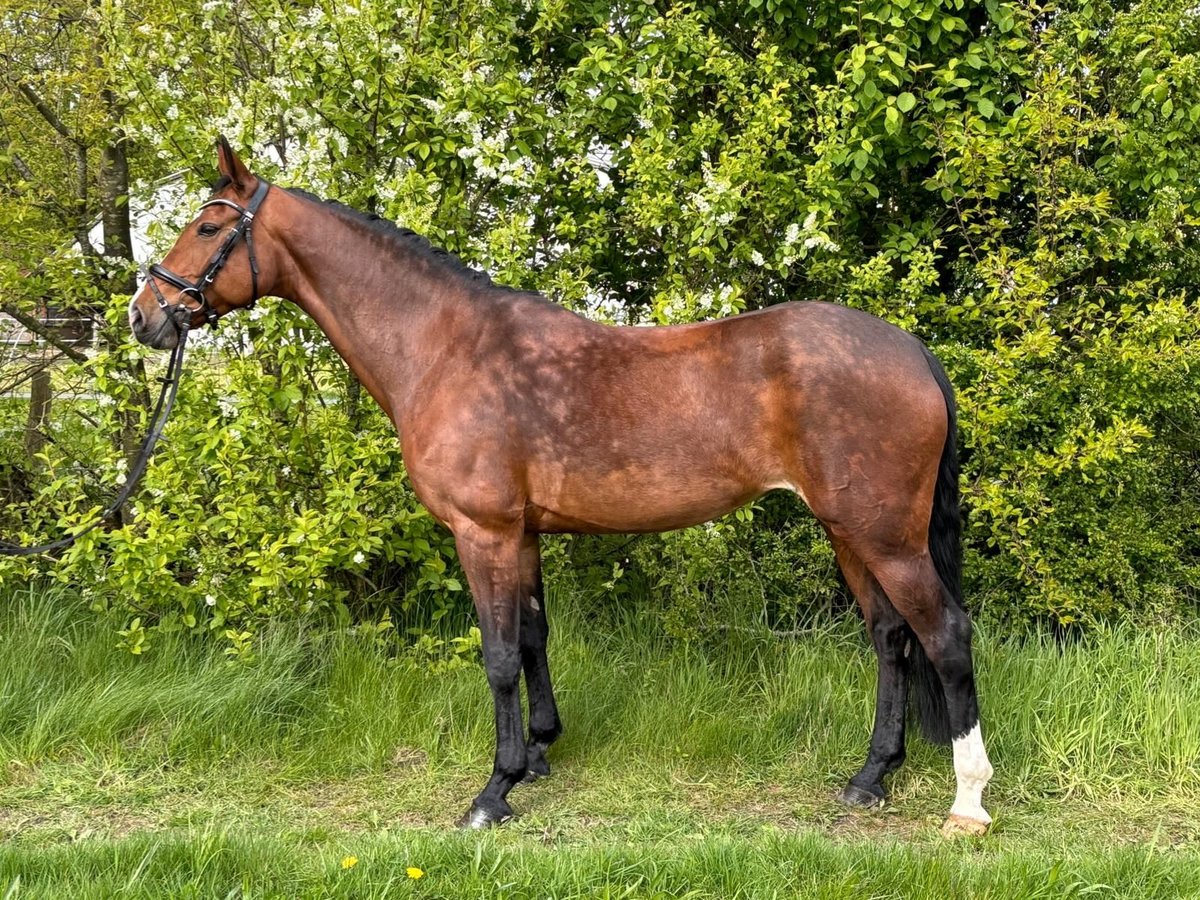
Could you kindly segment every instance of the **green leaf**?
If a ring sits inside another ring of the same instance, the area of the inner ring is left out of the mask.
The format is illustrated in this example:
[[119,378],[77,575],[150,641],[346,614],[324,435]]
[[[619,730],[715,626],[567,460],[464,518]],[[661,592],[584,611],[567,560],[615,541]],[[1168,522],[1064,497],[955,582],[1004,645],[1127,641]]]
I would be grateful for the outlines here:
[[905,113],[910,111],[916,106],[916,97],[911,93],[906,91],[898,95],[896,100],[898,108]]

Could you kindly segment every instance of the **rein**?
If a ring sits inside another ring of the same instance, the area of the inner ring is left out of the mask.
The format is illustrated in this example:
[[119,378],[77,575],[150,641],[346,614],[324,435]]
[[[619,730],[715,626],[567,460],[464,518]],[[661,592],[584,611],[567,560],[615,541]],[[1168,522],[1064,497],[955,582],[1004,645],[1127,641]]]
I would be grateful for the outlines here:
[[179,341],[172,353],[165,376],[159,378],[163,385],[152,415],[153,426],[142,442],[138,455],[124,485],[113,502],[106,507],[92,523],[74,534],[45,544],[28,547],[0,540],[0,556],[27,556],[43,554],[65,549],[115,515],[135,489],[147,465],[172,409],[182,373],[185,346],[190,324],[185,320],[179,327]]
[[[200,205],[200,210],[217,205],[229,206],[241,213],[241,218],[209,261],[198,282],[192,282],[158,264],[149,266],[147,282],[159,306],[176,325],[180,336],[170,358],[165,376],[161,377],[162,387],[151,418],[153,425],[144,439],[124,485],[114,500],[89,525],[73,534],[50,543],[26,547],[0,539],[0,556],[32,556],[65,549],[115,515],[132,494],[144,472],[173,407],[182,373],[185,348],[192,315],[202,313],[207,324],[215,328],[220,315],[203,293],[213,283],[240,239],[244,236],[248,251],[252,282],[251,307],[258,298],[258,267],[253,248],[251,224],[270,187],[268,182],[262,179],[246,208],[221,197]],[[155,282],[156,277],[179,289],[181,297],[190,296],[199,304],[192,309],[182,302],[168,303]]]

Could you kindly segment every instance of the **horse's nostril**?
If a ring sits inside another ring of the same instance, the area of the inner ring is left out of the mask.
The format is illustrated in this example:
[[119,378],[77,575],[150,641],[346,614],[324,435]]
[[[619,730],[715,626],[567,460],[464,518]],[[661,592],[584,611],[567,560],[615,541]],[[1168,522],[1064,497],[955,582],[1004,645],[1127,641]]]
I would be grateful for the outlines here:
[[135,305],[131,305],[129,313],[129,317],[132,328],[137,329],[142,325],[143,320],[143,316],[139,308]]

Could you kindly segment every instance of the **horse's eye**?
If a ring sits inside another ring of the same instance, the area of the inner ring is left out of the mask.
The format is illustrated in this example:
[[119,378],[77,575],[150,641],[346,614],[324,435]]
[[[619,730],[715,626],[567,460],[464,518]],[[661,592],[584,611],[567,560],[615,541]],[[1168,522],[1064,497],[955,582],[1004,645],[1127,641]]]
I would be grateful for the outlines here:
[[199,226],[199,235],[207,237],[216,234],[220,229],[216,224],[210,223],[205,223]]

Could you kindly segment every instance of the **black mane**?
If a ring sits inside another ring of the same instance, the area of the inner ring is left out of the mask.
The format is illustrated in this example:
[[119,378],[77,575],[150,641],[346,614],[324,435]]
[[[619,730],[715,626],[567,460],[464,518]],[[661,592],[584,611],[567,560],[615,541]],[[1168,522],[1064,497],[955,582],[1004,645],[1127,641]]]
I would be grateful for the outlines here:
[[[362,225],[393,242],[398,248],[412,252],[439,265],[444,269],[482,286],[503,287],[495,284],[486,272],[473,268],[445,249],[435,246],[425,237],[378,215],[358,211],[336,200],[324,200],[309,192],[298,188],[286,188],[288,192],[323,205],[342,218]],[[232,182],[227,176],[222,176],[213,185],[212,190],[215,194]]]
[[431,243],[426,237],[373,213],[363,213],[335,200],[323,200],[307,191],[289,187],[289,192],[322,204],[342,218],[364,225],[371,231],[388,239],[401,249],[414,252],[450,271],[482,285],[494,286],[490,276],[485,272],[469,266],[452,253]]

